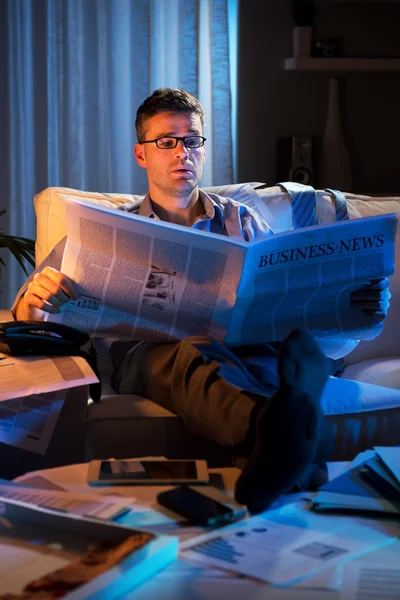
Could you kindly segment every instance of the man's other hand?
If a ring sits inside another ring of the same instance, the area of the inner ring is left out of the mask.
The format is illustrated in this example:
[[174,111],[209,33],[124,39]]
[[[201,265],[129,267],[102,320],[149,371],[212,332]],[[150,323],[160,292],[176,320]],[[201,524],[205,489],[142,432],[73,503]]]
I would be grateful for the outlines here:
[[350,300],[350,306],[353,308],[359,308],[363,309],[366,315],[374,317],[379,322],[383,321],[386,317],[389,306],[389,302],[391,295],[389,289],[390,281],[386,278],[372,280],[369,284],[351,293]]
[[21,320],[40,319],[41,316],[37,309],[49,313],[59,313],[61,306],[73,299],[77,300],[79,297],[72,280],[68,277],[52,267],[46,267],[40,272],[35,274],[32,280],[29,284],[25,293],[18,304],[16,312],[17,319]]

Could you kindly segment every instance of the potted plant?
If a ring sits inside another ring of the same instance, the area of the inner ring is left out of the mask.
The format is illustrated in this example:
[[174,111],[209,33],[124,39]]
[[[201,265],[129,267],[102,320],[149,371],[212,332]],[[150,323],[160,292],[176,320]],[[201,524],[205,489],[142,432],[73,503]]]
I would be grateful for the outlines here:
[[[4,234],[0,227],[0,248],[7,248],[14,256],[24,271],[28,276],[27,263],[35,267],[34,255],[35,257],[35,242],[28,238]],[[2,257],[0,257],[0,280],[1,278],[1,265],[6,266],[6,264]],[[6,209],[0,210],[0,217],[6,213]]]
[[312,39],[312,33],[316,9],[314,0],[292,0],[292,14],[295,25],[293,28],[293,56],[310,56]]

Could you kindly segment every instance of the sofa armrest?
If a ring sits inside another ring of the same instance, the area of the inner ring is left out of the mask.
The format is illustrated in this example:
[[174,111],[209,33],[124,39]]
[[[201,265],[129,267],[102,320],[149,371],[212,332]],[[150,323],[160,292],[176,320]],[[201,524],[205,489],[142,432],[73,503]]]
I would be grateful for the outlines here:
[[14,318],[10,310],[0,310],[0,322],[4,322],[13,321],[14,319]]

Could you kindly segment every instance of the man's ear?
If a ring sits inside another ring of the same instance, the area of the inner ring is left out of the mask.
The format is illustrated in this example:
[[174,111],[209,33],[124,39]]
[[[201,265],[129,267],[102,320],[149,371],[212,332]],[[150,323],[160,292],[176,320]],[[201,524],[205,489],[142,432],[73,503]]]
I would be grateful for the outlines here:
[[143,145],[139,143],[136,143],[134,147],[134,151],[135,157],[137,162],[140,167],[145,168],[147,167],[146,162],[146,158],[145,160]]

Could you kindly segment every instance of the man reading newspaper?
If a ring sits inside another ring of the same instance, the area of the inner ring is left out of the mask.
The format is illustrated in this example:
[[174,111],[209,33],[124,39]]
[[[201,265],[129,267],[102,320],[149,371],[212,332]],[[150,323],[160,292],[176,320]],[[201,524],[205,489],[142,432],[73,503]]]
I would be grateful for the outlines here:
[[[321,475],[325,471],[316,467],[328,459],[333,444],[329,426],[322,413],[321,398],[324,394],[342,394],[347,381],[329,377],[328,356],[345,356],[357,342],[340,340],[316,341],[308,331],[296,329],[283,342],[242,347],[229,348],[203,337],[189,337],[173,343],[140,342],[134,345],[116,366],[115,389],[120,393],[141,394],[180,416],[191,431],[231,448],[237,455],[246,456],[247,460],[236,486],[236,498],[254,512],[264,510],[279,496],[306,479],[313,471]],[[130,208],[135,214],[225,236],[231,236],[250,241],[273,233],[268,223],[248,207],[233,200],[202,192],[198,187],[206,156],[203,108],[195,97],[183,90],[166,88],[157,90],[138,108],[136,120],[137,142],[134,151],[138,164],[147,170],[149,190],[143,200]],[[27,281],[17,297],[14,310],[17,319],[41,319],[46,313],[58,313],[62,305],[78,297],[74,282],[60,272],[62,252],[54,251]],[[363,309],[380,322],[385,318],[389,300],[388,279],[373,282],[353,295],[348,310]],[[167,299],[156,297],[150,283],[147,301],[161,304]],[[162,270],[153,277],[166,277]]]

